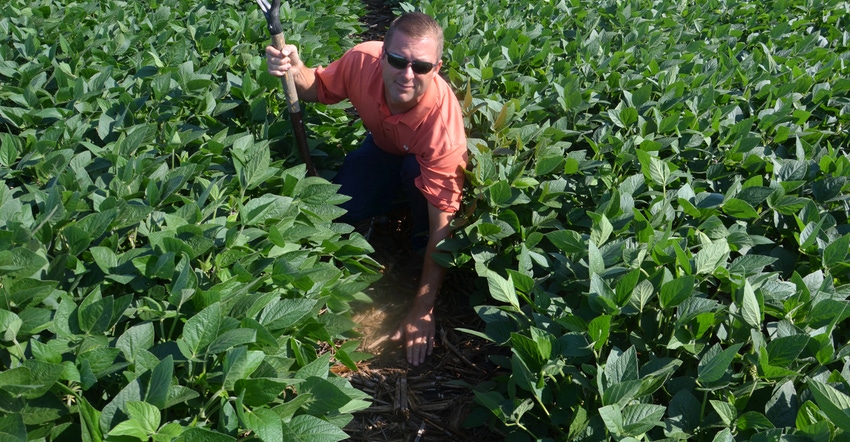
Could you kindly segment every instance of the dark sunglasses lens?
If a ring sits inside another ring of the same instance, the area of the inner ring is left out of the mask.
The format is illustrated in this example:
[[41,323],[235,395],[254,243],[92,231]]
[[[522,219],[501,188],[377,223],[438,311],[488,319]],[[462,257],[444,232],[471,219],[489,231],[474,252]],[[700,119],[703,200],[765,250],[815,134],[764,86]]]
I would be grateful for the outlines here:
[[433,69],[433,64],[426,62],[419,61],[415,61],[411,63],[413,72],[417,74],[425,74],[429,72]]
[[403,69],[407,67],[408,61],[404,58],[391,53],[387,53],[387,60],[390,65],[391,66],[396,69]]
[[433,69],[434,65],[431,63],[420,61],[416,61],[410,62],[405,58],[392,53],[387,53],[387,61],[393,68],[401,70],[406,68],[410,64],[414,73],[419,74],[424,74],[429,72]]

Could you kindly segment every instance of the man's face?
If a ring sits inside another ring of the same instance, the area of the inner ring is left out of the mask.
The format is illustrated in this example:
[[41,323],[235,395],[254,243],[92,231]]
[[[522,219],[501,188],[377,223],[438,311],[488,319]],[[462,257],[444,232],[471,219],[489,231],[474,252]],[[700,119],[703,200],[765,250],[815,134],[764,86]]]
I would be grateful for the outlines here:
[[[413,38],[399,32],[394,35],[391,44],[385,46],[381,60],[385,90],[388,104],[392,113],[399,113],[407,111],[418,103],[432,83],[434,75],[437,75],[442,63],[438,58],[436,42],[433,37],[425,37]],[[414,67],[409,64],[401,69],[392,66],[388,61],[388,54],[402,57],[410,62],[419,61],[435,64],[429,72],[420,74],[414,72]]]

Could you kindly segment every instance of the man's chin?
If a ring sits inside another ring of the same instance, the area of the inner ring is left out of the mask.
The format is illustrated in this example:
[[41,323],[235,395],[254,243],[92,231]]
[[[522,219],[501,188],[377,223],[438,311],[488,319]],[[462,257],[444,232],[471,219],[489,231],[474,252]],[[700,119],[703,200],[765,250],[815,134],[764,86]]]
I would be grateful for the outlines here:
[[395,96],[390,103],[390,105],[399,108],[404,108],[406,109],[410,107],[414,104],[412,96],[408,95],[403,96]]

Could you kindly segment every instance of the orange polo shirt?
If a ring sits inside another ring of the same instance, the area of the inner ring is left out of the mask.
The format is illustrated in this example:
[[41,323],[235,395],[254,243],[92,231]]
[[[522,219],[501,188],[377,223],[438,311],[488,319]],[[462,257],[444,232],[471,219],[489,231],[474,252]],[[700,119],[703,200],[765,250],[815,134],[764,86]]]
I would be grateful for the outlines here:
[[330,105],[348,98],[358,112],[366,128],[372,133],[375,143],[383,150],[397,155],[414,154],[420,165],[421,175],[414,182],[429,202],[441,211],[454,212],[459,209],[464,179],[463,171],[468,159],[461,107],[450,86],[438,74],[433,77],[433,83],[417,105],[407,112],[395,115],[391,113],[386,101],[380,59],[383,42],[374,41],[359,44],[326,67],[316,68],[318,101]]

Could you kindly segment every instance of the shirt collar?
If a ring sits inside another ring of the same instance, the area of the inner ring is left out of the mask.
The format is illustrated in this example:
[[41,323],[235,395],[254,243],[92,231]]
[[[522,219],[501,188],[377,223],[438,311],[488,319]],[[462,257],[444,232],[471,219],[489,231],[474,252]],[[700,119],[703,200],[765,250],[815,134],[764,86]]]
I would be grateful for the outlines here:
[[418,104],[408,111],[400,114],[394,115],[391,114],[387,105],[385,91],[382,95],[383,101],[381,104],[382,110],[384,110],[390,115],[389,119],[393,119],[398,123],[404,124],[410,128],[415,129],[422,124],[435,106],[437,101],[438,85],[435,83],[439,80],[436,74],[432,79],[432,83]]

